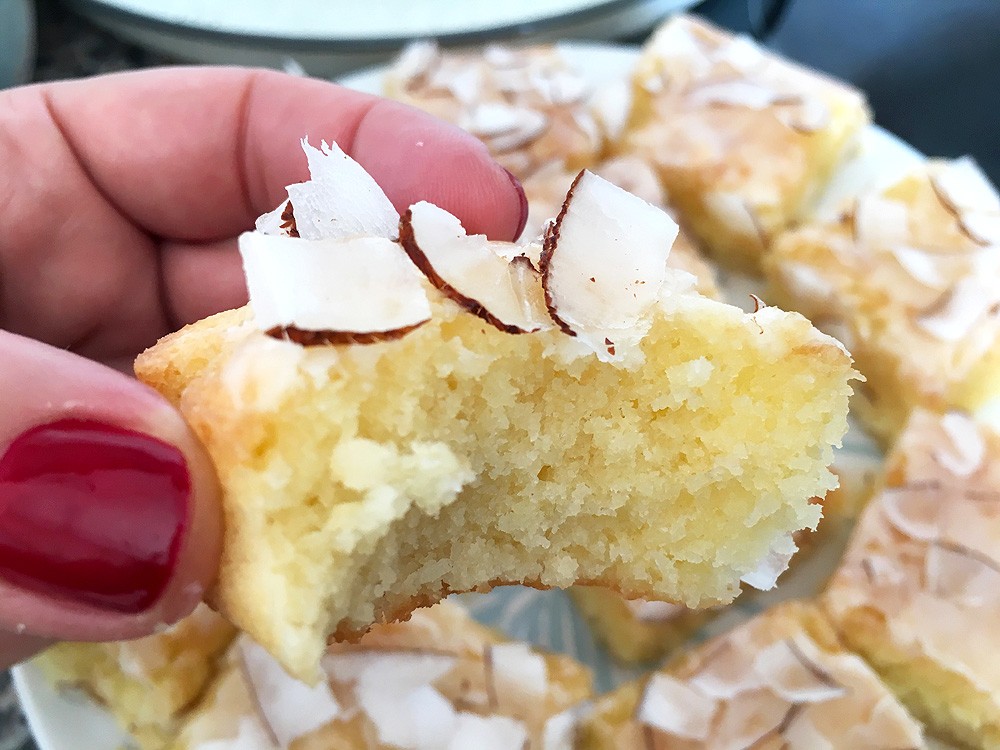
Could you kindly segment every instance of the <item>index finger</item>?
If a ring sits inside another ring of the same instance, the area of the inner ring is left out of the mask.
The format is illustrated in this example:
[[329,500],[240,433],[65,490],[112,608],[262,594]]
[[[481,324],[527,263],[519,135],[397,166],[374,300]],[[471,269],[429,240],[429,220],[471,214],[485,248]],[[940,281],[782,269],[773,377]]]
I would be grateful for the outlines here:
[[229,237],[251,226],[256,216],[275,207],[284,197],[284,186],[308,177],[298,142],[304,136],[336,142],[368,170],[400,211],[419,199],[432,201],[460,217],[468,230],[500,239],[514,239],[525,215],[522,192],[511,176],[491,159],[485,147],[468,134],[409,107],[321,81],[259,70],[211,68],[173,68],[59,84],[48,89],[48,106],[63,135],[96,188],[132,222],[150,234],[174,240],[204,242]]

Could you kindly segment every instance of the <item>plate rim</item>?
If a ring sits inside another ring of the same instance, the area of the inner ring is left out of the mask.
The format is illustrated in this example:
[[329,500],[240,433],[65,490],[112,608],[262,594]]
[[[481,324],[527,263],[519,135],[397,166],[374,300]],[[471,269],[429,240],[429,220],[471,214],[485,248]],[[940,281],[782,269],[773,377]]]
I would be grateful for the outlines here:
[[536,19],[495,26],[482,26],[467,31],[420,35],[370,36],[296,36],[238,31],[182,22],[149,15],[118,5],[112,0],[66,0],[67,4],[77,9],[83,14],[102,22],[140,26],[152,32],[195,40],[233,44],[265,46],[275,51],[326,52],[341,54],[375,53],[395,51],[414,39],[433,39],[445,46],[472,46],[493,41],[526,41],[537,35],[558,31],[562,26],[586,23],[643,5],[658,3],[664,4],[664,16],[698,4],[704,0],[602,0],[586,7]]

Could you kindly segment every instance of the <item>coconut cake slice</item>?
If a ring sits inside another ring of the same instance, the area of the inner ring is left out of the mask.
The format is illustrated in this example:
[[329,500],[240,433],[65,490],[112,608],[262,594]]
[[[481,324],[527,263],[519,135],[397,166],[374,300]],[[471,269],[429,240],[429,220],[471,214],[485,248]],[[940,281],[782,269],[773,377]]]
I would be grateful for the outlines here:
[[[252,305],[210,317],[164,339],[137,359],[137,374],[177,404],[213,456],[223,489],[226,536],[214,604],[301,679],[316,680],[327,639],[356,640],[375,623],[397,620],[454,592],[483,591],[508,582],[555,588],[586,582],[626,594],[701,607],[734,599],[743,581],[769,587],[795,550],[792,533],[816,525],[820,509],[809,502],[836,483],[828,468],[845,428],[852,367],[848,352],[799,315],[766,306],[752,315],[696,293],[692,276],[665,263],[677,227],[663,212],[590,173],[581,173],[541,245],[491,242],[465,233],[457,219],[431,204],[416,204],[399,220],[399,238],[357,234],[349,222],[321,221],[312,213],[344,211],[336,191],[318,184],[310,198],[278,208],[241,240]],[[314,176],[360,181],[355,193],[368,204],[350,210],[383,228],[392,206],[375,199],[338,148],[308,148]],[[326,226],[314,240],[296,228]]]

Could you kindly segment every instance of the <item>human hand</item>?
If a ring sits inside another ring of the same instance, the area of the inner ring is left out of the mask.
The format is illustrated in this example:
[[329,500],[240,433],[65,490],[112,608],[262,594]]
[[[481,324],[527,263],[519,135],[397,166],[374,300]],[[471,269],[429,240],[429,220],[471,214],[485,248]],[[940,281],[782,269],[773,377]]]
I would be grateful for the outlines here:
[[374,176],[399,210],[424,198],[458,215],[469,230],[508,240],[518,236],[527,214],[523,191],[474,138],[407,107],[313,80],[251,70],[175,68],[0,91],[0,368],[0,667],[16,662],[56,639],[113,640],[140,637],[189,613],[214,579],[220,550],[221,520],[217,482],[209,459],[181,416],[163,398],[124,373],[140,351],[179,326],[246,302],[244,279],[234,238],[284,197],[283,186],[307,178],[298,139],[336,141]]

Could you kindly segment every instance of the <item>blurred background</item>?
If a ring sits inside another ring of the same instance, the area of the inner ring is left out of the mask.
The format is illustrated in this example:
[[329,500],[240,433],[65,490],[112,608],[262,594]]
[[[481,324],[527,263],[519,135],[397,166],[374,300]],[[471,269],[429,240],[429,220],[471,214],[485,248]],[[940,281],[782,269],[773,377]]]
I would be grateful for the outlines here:
[[638,44],[665,15],[686,8],[732,30],[748,33],[786,55],[855,84],[868,94],[878,123],[926,153],[939,156],[974,155],[996,182],[1000,180],[1000,105],[1000,2],[994,0],[663,0],[507,0],[501,4],[438,0],[373,0],[363,3],[341,0],[243,0],[0,0],[0,87],[194,60],[280,67],[300,65],[311,74],[330,78],[390,58],[409,36],[437,36],[449,44],[475,44],[490,39],[530,41],[581,38]]

